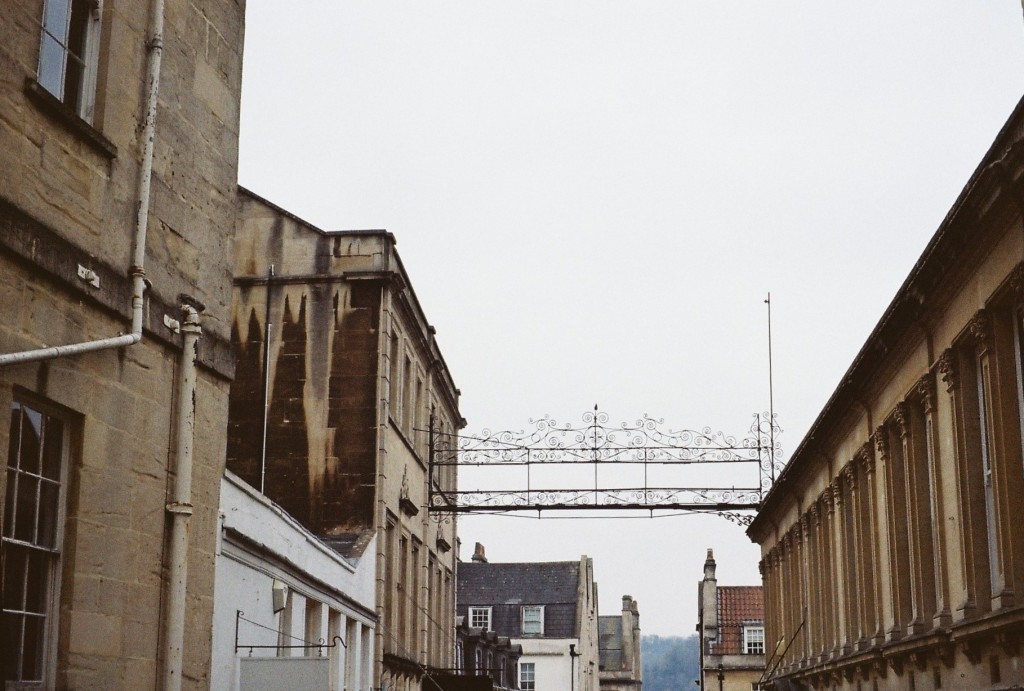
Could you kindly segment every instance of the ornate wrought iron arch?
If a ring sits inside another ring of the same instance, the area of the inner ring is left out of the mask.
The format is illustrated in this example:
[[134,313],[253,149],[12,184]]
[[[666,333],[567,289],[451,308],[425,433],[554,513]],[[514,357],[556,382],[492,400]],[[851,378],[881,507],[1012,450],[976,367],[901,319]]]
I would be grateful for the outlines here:
[[[779,428],[770,414],[758,414],[742,439],[706,428],[698,430],[666,428],[663,420],[644,415],[633,423],[608,424],[609,415],[596,407],[582,416],[582,424],[560,423],[549,416],[530,420],[533,429],[492,431],[485,429],[477,435],[444,434],[430,426],[429,511],[436,514],[617,510],[670,511],[715,513],[740,524],[749,524],[779,469],[781,453],[777,439]],[[451,468],[520,469],[518,486],[465,489],[453,486]],[[667,486],[659,486],[654,477],[660,468],[691,470],[692,480],[678,480]],[[535,477],[551,467],[565,467],[574,480],[555,486]],[[632,468],[630,486],[602,481],[601,472],[614,468]],[[593,481],[579,482],[580,476],[591,468]]]

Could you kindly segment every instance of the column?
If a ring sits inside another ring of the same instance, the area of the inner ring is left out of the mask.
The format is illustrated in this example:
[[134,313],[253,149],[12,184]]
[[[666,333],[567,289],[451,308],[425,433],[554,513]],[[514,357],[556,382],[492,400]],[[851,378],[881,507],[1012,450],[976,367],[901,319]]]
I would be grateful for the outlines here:
[[944,627],[952,623],[949,606],[948,557],[944,538],[945,528],[940,462],[938,456],[938,448],[936,426],[935,385],[934,376],[929,372],[919,380],[916,386],[916,391],[922,402],[925,444],[924,455],[929,495],[928,511],[932,554],[932,565],[931,572],[934,614],[932,627]]
[[846,616],[845,639],[847,653],[857,649],[859,641],[863,639],[860,611],[863,599],[863,584],[859,579],[859,566],[862,554],[858,547],[857,532],[858,532],[856,459],[847,463],[841,473],[845,498],[845,505],[843,515],[844,526],[843,535],[844,539],[846,591]]
[[[894,424],[899,437],[899,444],[890,447],[884,475],[887,499],[886,531],[890,540],[889,571],[893,619],[886,636],[891,640],[896,640],[903,637],[912,618],[911,589],[909,550],[909,536],[907,524],[907,500],[905,488],[905,454],[907,429],[899,412],[901,403],[894,417]],[[882,433],[887,435],[889,428],[885,427]]]
[[821,543],[822,525],[821,504],[819,500],[815,500],[810,507],[811,529],[811,549],[809,554],[810,564],[809,577],[810,575],[809,617],[811,648],[811,656],[820,656],[825,650],[825,638],[824,634],[826,617],[822,605],[822,547]]
[[[810,601],[812,592],[811,587],[811,522],[809,514],[805,512],[800,518],[800,551],[801,555],[800,566],[800,587],[801,591],[800,604],[800,617],[804,624],[804,639],[802,663],[809,663],[811,656],[811,635],[815,628],[811,615]],[[768,639],[765,639],[765,645],[767,650]]]
[[328,614],[328,637],[327,644],[334,647],[329,648],[329,674],[331,691],[343,691],[346,687],[346,668],[347,648],[343,644],[338,642],[338,638],[343,639],[347,645],[346,634],[346,617],[337,610],[329,609]]
[[884,639],[882,623],[883,619],[878,573],[880,568],[879,545],[879,535],[880,527],[878,517],[874,451],[870,440],[862,449],[858,457],[863,475],[865,490],[861,493],[862,515],[862,572],[864,576],[864,596],[866,600],[865,615],[865,631],[869,645],[881,643]]
[[361,657],[362,651],[361,646],[360,625],[358,621],[351,619],[346,619],[346,634],[345,638],[347,646],[345,661],[345,691],[353,691],[361,688],[364,678],[361,673]]
[[825,646],[823,653],[824,658],[829,658],[838,646],[836,604],[839,598],[838,584],[834,574],[833,561],[835,549],[832,537],[834,518],[833,488],[831,484],[824,489],[821,499],[822,505],[821,558],[823,579],[821,599],[825,622],[824,634]]
[[903,401],[896,406],[895,416],[900,434],[902,455],[904,460],[903,489],[906,501],[905,510],[908,551],[909,558],[907,562],[910,591],[910,618],[907,624],[907,634],[912,635],[923,632],[933,616],[931,609],[934,600],[931,570],[933,563],[931,548],[930,525],[925,524],[930,498],[926,496],[928,491],[927,472],[924,455],[923,419],[916,405]]
[[846,498],[843,488],[844,481],[841,470],[839,475],[835,478],[833,491],[834,513],[833,539],[835,543],[834,573],[837,580],[837,634],[838,648],[836,652],[840,655],[844,655],[850,652],[849,623],[849,599],[851,595],[851,584],[848,579],[848,562],[850,558],[847,541]]
[[968,458],[970,446],[967,421],[970,397],[964,395],[961,379],[961,364],[958,352],[948,348],[939,358],[938,369],[941,378],[946,385],[951,414],[951,434],[956,457],[956,488],[959,518],[957,535],[961,557],[959,600],[953,613],[954,622],[974,618],[978,612],[977,589],[980,569],[976,549],[976,513],[973,508],[972,495],[971,468]]
[[360,624],[359,628],[361,633],[361,656],[360,672],[360,676],[353,688],[354,689],[360,689],[364,688],[369,689],[372,683],[372,677],[371,672],[373,660],[371,643],[374,631],[370,626]]

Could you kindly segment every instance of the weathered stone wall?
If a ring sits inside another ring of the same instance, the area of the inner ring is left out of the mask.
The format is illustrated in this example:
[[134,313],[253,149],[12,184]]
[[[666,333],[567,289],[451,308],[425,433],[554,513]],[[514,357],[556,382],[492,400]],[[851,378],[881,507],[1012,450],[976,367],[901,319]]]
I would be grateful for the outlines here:
[[1020,200],[1024,184],[1024,101],[1017,108],[959,198],[767,498],[748,533],[761,545],[766,604],[766,642],[787,636],[778,673],[815,686],[827,685],[851,691],[866,683],[887,688],[1009,688],[1024,681],[1024,663],[1017,641],[1024,612],[1019,593],[1024,589],[1024,526],[1024,447],[1021,433],[1024,416],[1024,244]]
[[266,458],[263,464],[264,358],[268,285],[240,289],[233,337],[237,355],[236,382],[231,394],[227,466],[254,487],[259,488],[315,534],[327,536],[373,528],[376,447],[376,374],[380,289],[379,284],[270,285],[270,327],[272,348],[267,415]]
[[[247,191],[242,191],[236,249],[236,288],[232,330],[237,356],[237,379],[231,397],[228,467],[267,495],[314,532],[349,554],[362,554],[376,535],[378,625],[374,647],[375,687],[384,682],[396,688],[419,679],[422,664],[444,669],[453,665],[455,522],[436,521],[428,514],[428,449],[426,428],[434,411],[437,424],[450,434],[462,427],[456,390],[395,249],[395,239],[385,231],[324,232]],[[269,405],[266,468],[261,468],[264,343],[269,321]],[[440,482],[454,490],[455,469],[448,469]]]
[[[149,286],[142,344],[130,348],[0,368],[0,468],[6,468],[12,399],[55,406],[72,425],[57,646],[57,675],[49,683],[60,688],[154,689],[160,668],[167,497],[173,475],[175,395],[180,339],[163,325],[164,314],[181,319],[177,295],[187,293],[205,303],[198,389],[186,623],[184,687],[208,688],[217,502],[223,463],[231,360],[228,322],[244,2],[167,0],[146,268]],[[149,3],[105,0],[101,22],[95,113],[91,127],[32,90],[39,52],[42,0],[0,4],[0,353],[112,336],[128,330],[130,284],[127,279],[133,246]],[[95,271],[101,280],[96,289],[75,277],[79,263]],[[6,495],[6,472],[0,474],[0,503]]]

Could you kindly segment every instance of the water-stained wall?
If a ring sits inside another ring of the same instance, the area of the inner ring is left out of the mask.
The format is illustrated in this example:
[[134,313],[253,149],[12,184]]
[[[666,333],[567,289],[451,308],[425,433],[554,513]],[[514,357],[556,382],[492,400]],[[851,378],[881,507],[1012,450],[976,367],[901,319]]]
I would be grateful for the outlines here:
[[[321,233],[261,201],[243,197],[244,217],[238,243],[240,267],[245,270],[236,280],[231,340],[237,357],[236,376],[230,399],[227,466],[318,535],[354,539],[373,527],[377,439],[377,393],[382,277],[366,274],[381,246],[376,242],[366,242],[368,254],[362,254],[362,243],[350,236]],[[269,358],[264,355],[269,332]],[[264,435],[264,400],[267,404]],[[353,264],[360,275],[352,277]]]

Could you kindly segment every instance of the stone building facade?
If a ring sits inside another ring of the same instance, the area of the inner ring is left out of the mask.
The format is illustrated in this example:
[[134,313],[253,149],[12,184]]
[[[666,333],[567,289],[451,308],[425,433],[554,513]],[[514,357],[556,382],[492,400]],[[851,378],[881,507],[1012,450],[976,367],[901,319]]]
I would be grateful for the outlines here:
[[244,3],[233,0],[125,2],[70,0],[0,2],[0,504],[0,559],[3,563],[0,675],[11,685],[86,689],[207,688],[209,681],[216,518],[232,366],[229,331]]
[[[455,668],[448,673],[436,674],[424,682],[422,691],[456,691],[463,689],[481,688],[487,691],[516,691],[518,687],[518,669],[523,650],[521,645],[513,643],[510,637],[500,635],[486,628],[470,626],[464,617],[456,617],[456,637]],[[481,683],[485,678],[487,683]]]
[[524,691],[536,691],[546,689],[567,689],[571,691],[599,691],[599,653],[597,584],[593,581],[593,560],[584,555],[576,562],[488,563],[482,545],[477,543],[472,562],[459,564],[458,581],[458,613],[471,627],[491,630],[523,647],[519,667],[518,688]]
[[1015,109],[765,501],[748,534],[761,546],[769,641],[785,636],[784,652],[774,678],[776,688],[1004,689],[1024,684],[1021,638],[1024,627],[1024,355],[1024,232],[1021,202],[1024,192],[1024,102]]
[[[455,522],[432,519],[427,513],[430,427],[452,436],[464,425],[458,409],[458,393],[396,250],[394,236],[384,231],[324,232],[250,192],[241,189],[236,243],[235,296],[230,328],[237,359],[229,416],[227,466],[242,480],[262,492],[326,544],[353,561],[368,553],[376,556],[374,686],[404,691],[417,688],[425,671],[454,666]],[[437,489],[453,491],[456,479],[453,466],[434,476]]]
[[698,584],[698,620],[697,629],[700,642],[699,663],[700,671],[699,688],[708,691],[749,691],[756,688],[765,675],[766,656],[765,641],[765,612],[762,586],[719,586],[717,582],[717,568],[712,549],[708,549],[703,578]]
[[599,640],[599,688],[603,691],[641,691],[643,678],[641,645],[642,641],[639,620],[638,604],[629,594],[622,597],[622,608],[621,615],[598,616]]

